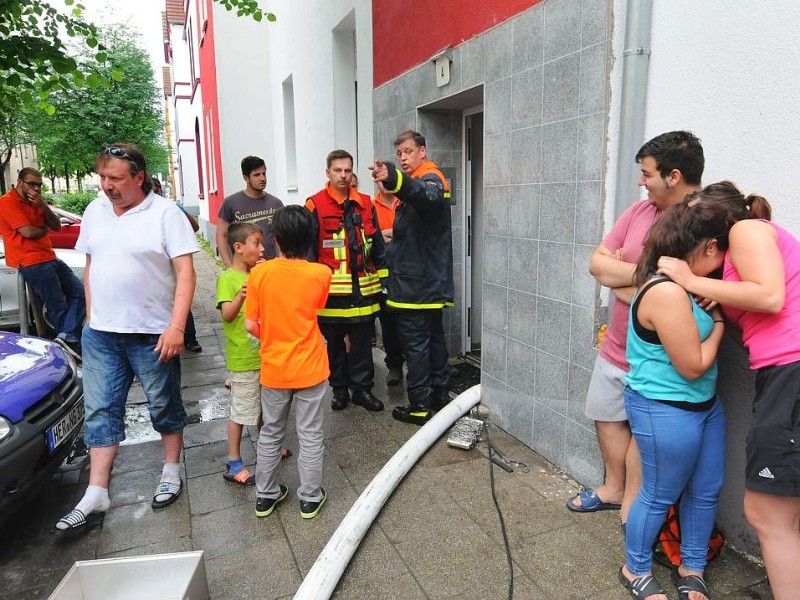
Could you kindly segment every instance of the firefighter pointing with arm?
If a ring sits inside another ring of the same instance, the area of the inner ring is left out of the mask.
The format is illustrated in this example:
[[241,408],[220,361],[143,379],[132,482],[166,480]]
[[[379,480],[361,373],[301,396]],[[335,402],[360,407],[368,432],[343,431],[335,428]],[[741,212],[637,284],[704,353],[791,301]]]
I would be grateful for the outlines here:
[[389,269],[387,309],[395,311],[403,340],[404,354],[408,369],[407,380],[408,406],[397,406],[393,412],[394,419],[422,426],[430,419],[432,411],[442,409],[449,401],[448,355],[442,323],[443,307],[453,305],[454,293],[450,190],[446,179],[435,163],[427,158],[425,138],[417,132],[409,130],[400,134],[394,143],[400,168],[391,163],[378,161],[371,168],[374,182],[382,184],[402,202],[396,207],[392,241],[386,250]]
[[[352,185],[353,171],[353,157],[345,150],[335,150],[328,154],[326,173],[328,181],[323,189],[307,200],[305,206],[313,215],[316,242],[309,252],[309,260],[327,265],[332,271],[332,282],[326,306],[318,311],[318,320],[321,331],[326,340],[330,371],[329,383],[333,389],[332,410],[344,410],[350,401],[371,411],[383,410],[383,403],[372,394],[374,375],[371,344],[375,316],[380,311],[380,296],[383,285],[381,280],[387,277],[383,240],[375,212],[369,197],[356,191]],[[350,343],[349,353],[345,343],[346,337]]]

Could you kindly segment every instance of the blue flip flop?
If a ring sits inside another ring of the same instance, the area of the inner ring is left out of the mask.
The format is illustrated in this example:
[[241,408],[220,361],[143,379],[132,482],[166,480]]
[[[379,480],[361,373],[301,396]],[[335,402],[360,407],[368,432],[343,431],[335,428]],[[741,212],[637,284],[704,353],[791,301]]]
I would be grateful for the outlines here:
[[[595,490],[585,490],[574,497],[567,500],[566,506],[571,512],[586,513],[607,510],[620,510],[621,504],[603,502],[597,494]],[[573,504],[573,500],[577,498],[580,500],[580,505]]]

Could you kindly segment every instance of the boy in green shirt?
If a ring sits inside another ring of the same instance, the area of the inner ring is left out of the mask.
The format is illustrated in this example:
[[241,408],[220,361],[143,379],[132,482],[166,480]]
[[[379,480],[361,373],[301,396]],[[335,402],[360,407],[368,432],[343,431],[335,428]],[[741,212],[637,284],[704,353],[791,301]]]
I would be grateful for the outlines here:
[[253,223],[232,223],[227,232],[227,242],[233,250],[231,267],[219,275],[216,286],[217,292],[216,302],[221,314],[226,343],[226,360],[232,397],[227,432],[228,460],[223,476],[225,480],[243,485],[255,485],[255,473],[244,466],[240,451],[243,426],[261,426],[261,390],[259,381],[261,364],[258,340],[246,332],[244,325],[244,305],[249,272],[263,257],[262,230]]

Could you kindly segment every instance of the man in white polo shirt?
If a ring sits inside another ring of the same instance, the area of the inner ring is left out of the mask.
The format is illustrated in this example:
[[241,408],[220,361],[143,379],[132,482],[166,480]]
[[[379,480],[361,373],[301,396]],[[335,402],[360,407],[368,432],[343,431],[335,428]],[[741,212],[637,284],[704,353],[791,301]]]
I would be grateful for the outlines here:
[[85,282],[88,320],[83,330],[83,377],[86,413],[84,438],[90,452],[90,481],[84,496],[74,509],[56,523],[56,532],[62,533],[83,531],[110,506],[108,490],[112,465],[120,442],[125,439],[124,417],[126,400],[135,375],[141,382],[154,428],[161,434],[166,461],[152,503],[154,509],[166,507],[176,500],[182,491],[180,464],[184,428],[187,420],[180,393],[180,354],[184,347],[184,330],[194,291],[196,278],[192,254],[200,249],[187,219],[175,204],[153,193],[144,157],[136,145],[118,144],[104,149],[97,160],[96,168],[105,196],[95,199],[84,213],[81,232],[75,248],[86,253]]

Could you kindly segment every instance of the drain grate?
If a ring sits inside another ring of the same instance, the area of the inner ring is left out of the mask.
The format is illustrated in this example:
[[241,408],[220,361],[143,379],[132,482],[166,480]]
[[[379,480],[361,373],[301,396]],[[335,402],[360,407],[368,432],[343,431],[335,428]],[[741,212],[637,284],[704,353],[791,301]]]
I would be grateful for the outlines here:
[[460,362],[454,365],[451,365],[449,373],[450,384],[449,385],[449,390],[457,395],[465,391],[471,387],[480,383],[480,367],[468,362]]

